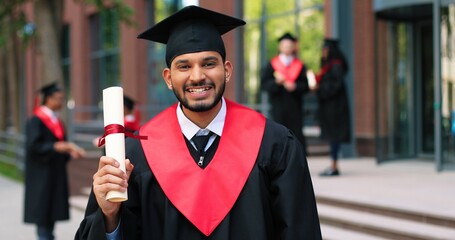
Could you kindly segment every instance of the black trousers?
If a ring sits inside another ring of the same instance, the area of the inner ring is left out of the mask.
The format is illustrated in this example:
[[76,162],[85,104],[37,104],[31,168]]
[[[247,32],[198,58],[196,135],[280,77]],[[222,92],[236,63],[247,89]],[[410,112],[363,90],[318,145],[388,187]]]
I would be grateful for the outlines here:
[[38,239],[41,240],[54,240],[54,237],[53,233],[55,224],[53,221],[52,223],[42,224],[37,224],[37,229]]

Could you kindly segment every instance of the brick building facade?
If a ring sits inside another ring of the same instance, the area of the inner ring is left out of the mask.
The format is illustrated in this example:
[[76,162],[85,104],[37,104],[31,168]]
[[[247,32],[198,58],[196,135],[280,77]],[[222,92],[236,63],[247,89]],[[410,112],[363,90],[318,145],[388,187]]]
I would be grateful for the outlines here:
[[[455,151],[452,143],[455,135],[451,131],[455,102],[454,93],[455,77],[451,69],[455,69],[452,58],[454,41],[453,30],[454,9],[455,1],[451,0],[432,1],[428,0],[407,1],[403,0],[390,1],[362,0],[324,0],[325,36],[339,39],[342,51],[346,54],[350,67],[346,80],[350,100],[353,137],[351,144],[347,144],[342,151],[344,157],[361,156],[376,156],[379,162],[388,160],[412,158],[433,159],[440,170],[445,163],[455,162],[452,156]],[[137,34],[170,13],[161,1],[149,0],[125,0],[135,11],[133,18],[138,23],[135,27],[120,23],[114,27],[115,17],[98,13],[95,8],[72,0],[65,0],[64,18],[66,39],[66,53],[62,57],[71,98],[76,108],[99,105],[101,89],[112,84],[122,86],[126,94],[135,97],[147,118],[160,109],[150,109],[150,105],[163,107],[175,100],[171,92],[162,86],[161,73],[163,65],[163,46],[136,39]],[[31,109],[35,90],[39,88],[41,82],[39,52],[32,42],[26,52],[24,64],[27,112]],[[237,75],[242,73],[245,66],[243,58],[243,30],[239,29],[224,35],[228,58],[235,63]],[[244,1],[218,1],[200,0],[198,5],[242,18]],[[226,96],[231,99],[240,100],[243,94],[242,76],[238,75],[227,87]],[[93,117],[89,112],[77,114],[75,120]],[[26,6],[29,19],[33,21],[32,6],[29,2]]]

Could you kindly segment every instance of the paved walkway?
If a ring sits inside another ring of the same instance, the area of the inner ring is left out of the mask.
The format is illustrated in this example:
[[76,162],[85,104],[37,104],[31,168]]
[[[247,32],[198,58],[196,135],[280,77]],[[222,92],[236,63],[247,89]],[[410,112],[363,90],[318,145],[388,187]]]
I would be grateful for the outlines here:
[[[0,239],[23,240],[31,240],[36,239],[36,229],[35,225],[28,224],[24,224],[22,220],[23,218],[23,193],[24,189],[23,184],[9,180],[0,174],[0,194],[1,198],[0,205]],[[71,209],[70,221],[64,221],[56,223],[55,232],[56,240],[70,240],[74,239],[74,235],[83,217],[83,212]]]
[[[340,161],[341,176],[325,178],[317,176],[319,172],[329,165],[329,159],[325,157],[309,157],[308,161],[313,180],[313,184],[317,195],[329,196],[356,201],[364,201],[394,207],[412,210],[430,212],[436,214],[455,218],[455,171],[449,171],[440,173],[436,172],[433,163],[414,160],[389,163],[377,165],[373,158],[345,159]],[[0,239],[30,240],[35,239],[35,226],[22,223],[23,205],[23,184],[11,181],[0,175],[0,195],[2,199],[0,203]],[[74,234],[84,214],[80,211],[71,209],[71,221],[57,223],[55,233],[58,240],[69,240],[74,238]]]
[[346,200],[364,202],[383,206],[435,214],[442,216],[446,216],[455,219],[455,171],[436,172],[433,162],[428,161],[410,160],[396,161],[377,165],[374,158],[367,158],[345,159],[340,160],[339,165],[342,175],[335,177],[320,177],[318,174],[328,166],[330,162],[327,157],[309,157],[308,161],[316,195],[326,196]]

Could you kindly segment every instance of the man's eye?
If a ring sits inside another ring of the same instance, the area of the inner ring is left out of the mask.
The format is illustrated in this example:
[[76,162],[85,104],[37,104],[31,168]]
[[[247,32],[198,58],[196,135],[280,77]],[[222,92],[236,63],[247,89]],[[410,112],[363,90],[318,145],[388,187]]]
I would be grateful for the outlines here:
[[177,68],[182,70],[189,69],[189,65],[181,65],[177,66]]
[[204,67],[211,67],[216,65],[216,63],[214,62],[208,62],[204,64]]

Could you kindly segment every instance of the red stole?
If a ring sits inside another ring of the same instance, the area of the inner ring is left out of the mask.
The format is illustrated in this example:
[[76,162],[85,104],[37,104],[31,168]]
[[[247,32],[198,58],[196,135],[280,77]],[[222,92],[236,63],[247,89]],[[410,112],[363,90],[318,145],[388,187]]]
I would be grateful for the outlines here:
[[176,104],[165,110],[143,126],[140,130],[140,135],[147,135],[149,140],[141,140],[142,145],[148,164],[165,194],[177,209],[206,236],[210,235],[232,208],[245,184],[256,161],[265,128],[265,119],[261,114],[230,101],[226,101],[227,113],[223,133],[214,157],[205,169],[199,168],[191,156],[180,128],[176,114]]
[[139,120],[135,115],[134,117],[126,116],[124,118],[124,128],[129,131],[133,132],[137,131],[140,127]]
[[293,59],[291,63],[287,66],[281,62],[278,55],[271,60],[272,67],[284,77],[286,81],[292,82],[296,81],[304,65],[303,62],[296,58]]
[[53,122],[50,116],[45,113],[41,108],[36,108],[34,112],[34,115],[40,119],[44,124],[53,134],[58,140],[63,141],[64,139],[64,128],[62,123],[60,119],[57,120],[57,122]]
[[342,62],[341,60],[335,59],[333,60],[322,67],[320,71],[316,76],[316,82],[319,83],[324,75],[329,71],[334,64],[341,64]]

